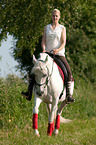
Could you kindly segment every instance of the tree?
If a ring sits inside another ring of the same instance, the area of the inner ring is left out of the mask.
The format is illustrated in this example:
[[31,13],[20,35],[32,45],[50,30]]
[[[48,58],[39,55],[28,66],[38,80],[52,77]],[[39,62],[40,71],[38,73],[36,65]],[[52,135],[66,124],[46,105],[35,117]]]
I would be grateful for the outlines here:
[[96,5],[95,0],[68,0],[70,1],[64,0],[38,0],[13,0],[1,0],[0,5],[0,12],[1,16],[0,21],[1,32],[0,36],[0,40],[6,38],[8,32],[10,33],[9,34],[13,36],[17,41],[14,48],[13,49],[13,55],[15,59],[19,62],[19,69],[28,71],[31,64],[31,63],[33,52],[34,52],[37,57],[38,53],[42,51],[41,46],[41,40],[44,28],[44,26],[51,22],[51,15],[52,11],[54,8],[58,8],[61,12],[61,16],[60,23],[64,25],[66,25],[65,26],[67,30],[67,41],[66,50],[67,48],[66,55],[68,60],[74,71],[83,72],[87,75],[87,73],[86,73],[89,69],[87,56],[91,54],[90,59],[94,57],[95,59],[96,49],[96,43],[95,38],[96,30],[95,23],[96,25],[95,7]]

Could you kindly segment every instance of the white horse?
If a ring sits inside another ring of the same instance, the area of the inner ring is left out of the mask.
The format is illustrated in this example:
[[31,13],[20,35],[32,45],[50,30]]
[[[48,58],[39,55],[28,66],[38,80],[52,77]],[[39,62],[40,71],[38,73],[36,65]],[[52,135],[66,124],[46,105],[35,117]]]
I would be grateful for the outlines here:
[[[33,62],[34,66],[32,69],[31,73],[34,74],[35,78],[34,91],[33,90],[35,97],[35,103],[33,111],[33,127],[35,134],[35,135],[39,136],[38,125],[38,117],[39,107],[42,102],[44,102],[46,103],[49,110],[48,125],[48,129],[47,133],[50,137],[52,135],[52,131],[54,134],[58,134],[58,132],[60,125],[60,118],[62,111],[62,110],[66,104],[66,88],[64,88],[64,85],[63,80],[58,69],[57,65],[54,61],[48,54],[44,53],[40,53],[40,58],[37,60],[34,55],[33,58]],[[73,93],[74,85],[74,81],[73,81],[70,89],[71,93],[72,95]],[[55,126],[55,130],[54,127],[54,116],[55,112],[57,112],[56,117]],[[57,111],[58,102],[62,102],[60,106]],[[61,98],[60,97],[60,96],[63,91],[63,94]],[[50,106],[51,103],[51,108]]]

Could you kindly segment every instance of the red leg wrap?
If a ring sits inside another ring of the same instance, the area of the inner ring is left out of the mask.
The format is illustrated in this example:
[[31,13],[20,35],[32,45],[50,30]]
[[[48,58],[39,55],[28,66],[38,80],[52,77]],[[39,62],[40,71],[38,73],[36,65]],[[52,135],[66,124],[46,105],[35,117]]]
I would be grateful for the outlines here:
[[60,115],[57,115],[56,119],[55,128],[58,129],[60,128]]
[[53,123],[48,123],[48,129],[47,133],[50,137],[52,135],[52,131]]
[[54,122],[53,120],[52,132],[54,131]]
[[38,114],[33,114],[33,129],[37,129],[38,127]]

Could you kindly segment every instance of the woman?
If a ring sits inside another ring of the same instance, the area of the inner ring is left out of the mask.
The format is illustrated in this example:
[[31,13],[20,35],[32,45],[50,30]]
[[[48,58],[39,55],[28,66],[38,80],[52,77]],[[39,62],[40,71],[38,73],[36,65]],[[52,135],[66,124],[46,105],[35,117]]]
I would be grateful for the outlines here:
[[67,70],[68,75],[66,87],[67,87],[66,91],[67,95],[67,101],[70,102],[76,102],[74,101],[76,100],[71,98],[70,89],[69,90],[71,83],[71,74],[72,76],[71,72],[70,67],[65,57],[65,52],[66,36],[66,30],[64,26],[60,24],[59,23],[60,15],[60,11],[58,9],[54,9],[52,13],[52,19],[53,23],[46,26],[45,25],[44,32],[42,40],[42,45],[41,43],[43,51],[44,52],[48,51],[46,52],[52,57],[54,57],[54,53],[55,55],[56,62],[57,61],[61,60],[62,63],[63,61],[63,66],[61,62],[61,68],[63,68],[64,64]]
[[[59,23],[60,15],[60,11],[58,9],[54,9],[52,13],[52,19],[53,23],[46,26],[45,25],[43,36],[41,45],[42,45],[43,52],[47,52],[52,58],[55,54],[55,60],[58,64],[59,62],[60,67],[63,68],[64,66],[64,64],[67,70],[68,75],[66,87],[67,89],[66,88],[67,92],[66,90],[67,96],[67,102],[75,102],[75,99],[72,99],[70,94],[70,90],[69,90],[71,82],[71,72],[70,67],[65,57],[65,52],[66,36],[66,30],[64,26],[60,24]],[[31,78],[29,75],[29,81],[28,92],[22,92],[21,94],[26,97],[27,100],[31,100],[32,93],[32,89],[34,81],[34,77],[32,76]],[[60,61],[61,59],[61,63]],[[33,84],[32,82],[33,80]],[[63,70],[64,72],[64,69]]]

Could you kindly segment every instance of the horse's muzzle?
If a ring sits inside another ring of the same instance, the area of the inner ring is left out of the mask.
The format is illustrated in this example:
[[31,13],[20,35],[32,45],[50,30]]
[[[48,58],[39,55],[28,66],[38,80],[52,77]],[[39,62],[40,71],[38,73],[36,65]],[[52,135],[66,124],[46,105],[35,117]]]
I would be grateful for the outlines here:
[[40,92],[38,91],[35,93],[40,96],[41,96],[45,93],[42,91]]

